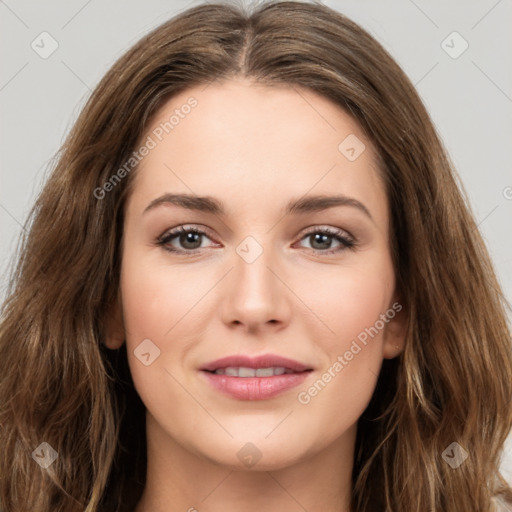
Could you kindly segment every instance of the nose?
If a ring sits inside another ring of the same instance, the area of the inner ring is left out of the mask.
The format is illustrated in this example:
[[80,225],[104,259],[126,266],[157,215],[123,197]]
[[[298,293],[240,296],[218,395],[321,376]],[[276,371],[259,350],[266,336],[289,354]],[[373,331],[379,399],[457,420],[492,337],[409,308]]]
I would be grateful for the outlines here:
[[281,330],[289,323],[291,307],[290,302],[290,292],[282,276],[273,251],[269,249],[265,249],[255,261],[249,262],[237,254],[234,254],[234,267],[228,276],[221,313],[223,322],[231,328],[237,328],[252,333],[275,331]]

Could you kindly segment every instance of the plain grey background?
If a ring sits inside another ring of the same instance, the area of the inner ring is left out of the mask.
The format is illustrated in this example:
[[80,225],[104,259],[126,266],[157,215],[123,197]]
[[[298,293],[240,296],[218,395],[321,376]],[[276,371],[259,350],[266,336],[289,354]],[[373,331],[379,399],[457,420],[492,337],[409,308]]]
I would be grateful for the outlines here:
[[[388,49],[411,79],[427,107],[456,167],[493,260],[501,283],[508,299],[512,303],[512,78],[512,0],[359,0],[329,0],[325,4],[347,15],[365,28]],[[115,60],[147,32],[174,15],[202,2],[150,0],[141,1],[59,0],[0,0],[0,53],[2,61],[0,80],[1,135],[0,148],[0,276],[0,301],[4,299],[8,266],[12,261],[19,233],[56,153],[91,91]],[[512,482],[512,435],[507,446],[502,467],[505,477]]]

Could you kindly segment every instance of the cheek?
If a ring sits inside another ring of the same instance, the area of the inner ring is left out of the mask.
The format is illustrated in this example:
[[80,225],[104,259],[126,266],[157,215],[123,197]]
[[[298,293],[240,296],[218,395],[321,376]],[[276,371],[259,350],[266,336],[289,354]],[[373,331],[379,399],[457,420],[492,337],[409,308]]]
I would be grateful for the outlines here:
[[[121,270],[121,290],[129,365],[136,389],[145,403],[152,403],[159,400],[159,396],[155,396],[154,389],[173,391],[175,382],[172,376],[180,373],[185,366],[189,352],[200,337],[206,320],[204,307],[208,302],[207,294],[218,279],[216,275],[206,276],[202,270],[184,272],[178,265],[170,266],[138,253],[136,248],[125,253]],[[154,354],[159,354],[149,366],[144,365],[138,357],[141,353],[150,352],[149,360],[153,360]],[[142,342],[147,343],[143,352],[139,348]]]
[[121,286],[123,301],[123,309],[126,328],[133,341],[140,337],[154,339],[163,342],[173,337],[173,330],[180,327],[179,322],[187,316],[189,320],[189,313],[195,305],[208,290],[209,286],[201,272],[180,272],[179,267],[173,267],[149,260],[145,262],[143,258],[139,258],[135,255],[128,255],[123,262],[121,277]]
[[184,283],[178,272],[171,272],[169,267],[165,268],[143,258],[134,250],[125,252],[121,270],[121,290],[126,338],[126,346],[130,372],[137,392],[148,409],[152,411],[164,411],[168,409],[169,403],[180,404],[182,399],[172,377],[175,373],[171,363],[180,364],[182,354],[186,343],[181,336],[179,346],[174,342],[184,321],[180,322],[190,308],[190,304],[198,292],[194,283]]
[[316,287],[309,287],[309,292],[304,292],[311,309],[323,322],[323,339],[327,349],[341,350],[362,332],[371,327],[388,308],[393,289],[393,274],[392,267],[386,259],[376,264],[340,268],[326,276],[319,276],[315,279]]
[[[338,421],[344,421],[348,418],[355,419],[364,411],[373,393],[382,363],[383,336],[386,324],[381,318],[388,310],[392,296],[394,281],[394,274],[391,261],[387,258],[380,258],[363,265],[340,269],[330,273],[329,278],[315,280],[318,285],[309,295],[311,308],[324,324],[320,336],[318,325],[323,326],[316,321],[316,329],[311,325],[311,336],[325,355],[316,381],[308,388],[302,388],[298,401],[310,410],[321,416],[321,411],[329,410],[336,411],[342,405],[346,415]],[[338,428],[337,421],[333,421],[333,429]]]

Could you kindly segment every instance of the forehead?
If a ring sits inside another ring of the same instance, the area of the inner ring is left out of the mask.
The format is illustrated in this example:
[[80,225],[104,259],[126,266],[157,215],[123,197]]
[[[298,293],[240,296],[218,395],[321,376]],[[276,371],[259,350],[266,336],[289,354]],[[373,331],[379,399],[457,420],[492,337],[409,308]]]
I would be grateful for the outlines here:
[[151,139],[153,147],[141,161],[136,171],[133,193],[135,202],[146,203],[164,192],[179,192],[220,197],[232,213],[239,212],[249,205],[248,198],[261,208],[271,208],[306,193],[323,194],[344,193],[368,203],[377,217],[386,217],[386,199],[374,148],[356,121],[328,99],[312,91],[294,86],[268,86],[239,79],[198,86],[183,91],[164,104],[153,118],[141,142]]

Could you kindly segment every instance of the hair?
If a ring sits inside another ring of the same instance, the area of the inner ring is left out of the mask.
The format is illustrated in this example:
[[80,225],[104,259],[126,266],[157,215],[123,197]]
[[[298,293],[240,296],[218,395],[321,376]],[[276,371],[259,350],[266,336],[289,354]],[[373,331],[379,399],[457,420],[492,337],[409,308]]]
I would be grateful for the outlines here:
[[[504,442],[512,427],[512,379],[511,330],[507,322],[507,304],[458,176],[425,108],[409,79],[388,53],[369,33],[341,14],[319,3],[271,0],[248,9],[233,2],[208,3],[188,9],[153,30],[116,61],[93,92],[64,143],[52,171],[29,216],[3,308],[0,329],[0,500],[4,512],[132,511],[144,489],[146,465],[145,408],[132,383],[124,345],[117,351],[105,349],[107,319],[119,290],[124,207],[136,168],[99,200],[93,192],[107,182],[131,155],[157,110],[173,96],[193,86],[242,76],[263,85],[307,88],[332,101],[356,120],[376,149],[391,214],[390,235],[393,264],[408,323],[404,352],[397,358],[384,361],[372,399],[358,422],[352,482],[352,512],[483,512],[492,510],[495,495],[512,501],[512,490],[499,471]],[[455,470],[442,459],[443,451],[455,441],[469,453],[468,459]],[[44,440],[58,453],[58,458],[45,470],[33,461],[33,452]]]

